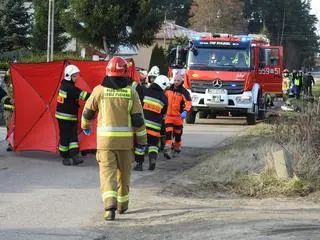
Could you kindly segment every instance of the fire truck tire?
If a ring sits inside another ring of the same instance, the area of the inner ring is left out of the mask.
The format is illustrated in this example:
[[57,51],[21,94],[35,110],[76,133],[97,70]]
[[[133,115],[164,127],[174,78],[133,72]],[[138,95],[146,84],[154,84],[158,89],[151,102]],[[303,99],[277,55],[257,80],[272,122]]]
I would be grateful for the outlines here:
[[259,120],[263,120],[265,119],[266,111],[266,102],[265,98],[263,98],[260,94],[259,96],[259,100],[258,98],[259,105],[258,118]]
[[251,113],[247,113],[247,116],[246,117],[248,125],[255,125],[256,123],[257,118],[259,113],[259,105],[255,104],[254,104],[253,108],[253,112]]
[[188,124],[194,124],[196,119],[196,116],[197,112],[193,111],[191,111],[187,113],[186,122]]
[[212,114],[208,114],[208,118],[211,119],[216,119],[217,117],[217,115],[215,114],[210,113]]
[[256,114],[252,113],[247,113],[246,120],[247,118],[247,124],[250,125],[255,125],[256,123]]
[[208,113],[203,111],[199,111],[199,119],[206,119],[208,117]]

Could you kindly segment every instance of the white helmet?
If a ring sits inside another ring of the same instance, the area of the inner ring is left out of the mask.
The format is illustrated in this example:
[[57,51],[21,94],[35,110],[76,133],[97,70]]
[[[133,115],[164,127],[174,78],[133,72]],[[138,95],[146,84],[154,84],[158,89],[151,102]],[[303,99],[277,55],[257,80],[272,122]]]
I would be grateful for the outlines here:
[[71,81],[71,76],[76,73],[79,73],[80,71],[78,67],[74,65],[69,65],[65,68],[64,72],[64,76],[65,80],[70,81]]
[[150,71],[149,70],[148,76],[152,76],[156,77],[160,75],[160,71],[159,67],[155,66],[153,66]]
[[163,75],[159,75],[159,77],[158,75],[154,81],[154,83],[158,85],[163,91],[167,88],[170,87],[170,81],[167,77]]

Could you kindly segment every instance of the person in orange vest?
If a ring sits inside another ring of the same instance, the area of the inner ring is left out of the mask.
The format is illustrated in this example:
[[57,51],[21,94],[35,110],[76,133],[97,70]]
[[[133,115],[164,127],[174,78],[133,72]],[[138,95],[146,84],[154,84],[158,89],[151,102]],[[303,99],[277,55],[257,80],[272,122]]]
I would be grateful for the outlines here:
[[183,75],[177,74],[174,78],[172,86],[168,89],[165,93],[168,99],[168,108],[165,121],[166,137],[165,145],[164,150],[164,156],[168,159],[172,159],[172,153],[176,154],[181,152],[181,148],[183,128],[183,121],[186,117],[188,112],[191,110],[192,104],[190,93],[183,87]]
[[69,166],[70,165],[77,165],[83,163],[83,160],[79,158],[78,153],[79,153],[78,130],[77,131],[79,100],[83,100],[84,101],[88,99],[90,95],[88,92],[82,90],[75,86],[76,81],[80,78],[80,71],[78,67],[74,65],[67,65],[64,71],[64,79],[61,83],[57,98],[57,104],[55,117],[57,118],[59,126],[60,141],[59,148],[60,154],[63,159],[62,161],[63,165]]
[[[128,210],[129,202],[129,193],[131,169],[131,165],[134,158],[133,149],[135,147],[139,148],[145,151],[147,143],[147,134],[144,120],[142,107],[137,93],[132,87],[128,85],[129,78],[127,61],[120,57],[113,57],[109,62],[106,68],[106,76],[101,85],[96,86],[86,103],[82,114],[81,127],[86,135],[91,135],[91,123],[97,114],[97,161],[99,165],[100,175],[100,186],[104,208],[104,220],[114,220],[117,209],[119,214],[123,214]],[[134,146],[134,135],[136,139],[136,146]]]

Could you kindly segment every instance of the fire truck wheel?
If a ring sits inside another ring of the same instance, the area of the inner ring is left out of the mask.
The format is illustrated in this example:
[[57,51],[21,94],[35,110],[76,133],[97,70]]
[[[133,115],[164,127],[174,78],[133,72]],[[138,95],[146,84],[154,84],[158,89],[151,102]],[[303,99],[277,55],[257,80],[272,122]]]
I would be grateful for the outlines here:
[[208,117],[208,113],[203,111],[199,111],[199,119],[206,119]]
[[208,118],[211,119],[216,119],[217,117],[217,115],[212,113],[210,114],[208,114]]
[[266,111],[266,106],[265,102],[266,102],[264,98],[260,96],[258,100],[259,104],[258,119],[261,120],[265,119]]
[[186,122],[188,124],[194,124],[196,119],[196,116],[197,112],[195,111],[191,111],[187,113]]
[[254,104],[253,108],[253,112],[251,113],[247,113],[247,116],[246,117],[248,125],[254,125],[256,124],[257,116],[258,118],[259,106],[256,104]]
[[256,123],[256,114],[252,113],[247,113],[246,120],[247,118],[247,124],[250,125],[255,125]]

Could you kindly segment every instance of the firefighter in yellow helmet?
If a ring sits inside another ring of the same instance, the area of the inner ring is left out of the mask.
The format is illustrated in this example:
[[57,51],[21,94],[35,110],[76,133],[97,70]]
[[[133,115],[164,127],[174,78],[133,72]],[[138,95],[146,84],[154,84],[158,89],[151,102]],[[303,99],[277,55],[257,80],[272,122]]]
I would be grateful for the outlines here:
[[104,220],[115,220],[116,209],[120,215],[127,211],[129,202],[129,190],[131,170],[131,165],[134,158],[133,150],[135,146],[133,137],[135,133],[137,147],[144,148],[147,144],[147,138],[142,107],[137,93],[128,83],[127,63],[122,57],[113,57],[109,62],[106,69],[106,76],[101,85],[96,86],[86,103],[82,115],[81,126],[85,134],[89,135],[91,132],[91,123],[97,112],[97,159],[100,171],[100,186],[104,207]]

